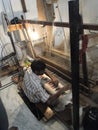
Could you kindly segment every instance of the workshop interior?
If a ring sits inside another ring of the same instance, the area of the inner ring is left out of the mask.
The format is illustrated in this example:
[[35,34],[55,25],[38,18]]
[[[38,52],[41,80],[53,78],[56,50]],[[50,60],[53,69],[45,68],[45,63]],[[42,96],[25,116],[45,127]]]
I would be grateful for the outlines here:
[[[97,11],[98,7],[98,0],[32,0],[0,0],[0,105],[0,113],[1,117],[0,126],[1,124],[0,130],[49,130],[98,130],[98,51],[98,15]],[[53,107],[41,102],[39,103],[35,103],[31,102],[23,91],[24,79],[25,72],[30,68],[32,63],[35,60],[41,60],[46,64],[46,68],[50,75],[56,78],[58,82],[57,85],[50,83],[50,79],[46,75],[43,87],[44,90],[51,95],[56,94],[61,88],[66,87],[66,89],[61,95],[65,95],[65,100],[61,102],[66,102],[65,109],[61,111],[55,111]]]

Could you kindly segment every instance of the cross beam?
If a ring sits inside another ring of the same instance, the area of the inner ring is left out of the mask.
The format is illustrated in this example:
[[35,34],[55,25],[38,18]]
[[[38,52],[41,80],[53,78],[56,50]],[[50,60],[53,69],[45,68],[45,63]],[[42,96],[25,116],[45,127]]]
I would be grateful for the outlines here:
[[[45,21],[41,21],[37,20],[39,21],[35,20],[18,20],[22,23],[26,23],[35,24],[40,24],[44,26],[52,26],[65,27],[69,28],[69,23],[67,22],[51,22]],[[98,28],[98,25],[96,24],[89,24],[85,23],[84,25],[83,23],[83,29],[92,30],[96,30],[97,32]]]

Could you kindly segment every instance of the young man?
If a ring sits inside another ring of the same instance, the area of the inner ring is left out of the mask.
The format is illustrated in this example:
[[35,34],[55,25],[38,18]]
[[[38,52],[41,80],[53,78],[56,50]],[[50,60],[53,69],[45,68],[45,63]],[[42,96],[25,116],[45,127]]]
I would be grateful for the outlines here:
[[[53,95],[51,95],[43,88],[41,80],[41,76],[44,74],[46,74],[51,78],[51,82],[53,82],[56,86],[58,83],[58,81],[53,78],[49,75],[49,72],[48,75],[46,71],[45,73],[46,66],[44,62],[40,60],[35,60],[31,63],[31,67],[29,68],[28,69],[25,73],[24,78],[23,90],[25,94],[31,102],[35,103],[44,102],[42,103],[47,103],[48,105],[57,105],[57,108],[59,103],[59,108],[63,108],[61,106],[62,103],[60,103],[59,102],[58,98],[64,91],[69,89],[69,86],[64,87],[59,89],[59,91]],[[58,105],[57,102],[56,101],[58,101]],[[61,99],[62,101],[62,96]],[[64,104],[63,106],[65,107]]]

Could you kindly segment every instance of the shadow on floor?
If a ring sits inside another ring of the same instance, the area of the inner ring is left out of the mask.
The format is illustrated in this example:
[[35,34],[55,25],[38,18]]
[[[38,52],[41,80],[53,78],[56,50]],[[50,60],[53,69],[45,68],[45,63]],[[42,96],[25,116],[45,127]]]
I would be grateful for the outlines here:
[[38,120],[41,120],[44,116],[38,108],[36,108],[35,104],[30,102],[28,98],[26,97],[24,93],[20,91],[19,93],[18,93],[23,100],[30,110],[36,117]]

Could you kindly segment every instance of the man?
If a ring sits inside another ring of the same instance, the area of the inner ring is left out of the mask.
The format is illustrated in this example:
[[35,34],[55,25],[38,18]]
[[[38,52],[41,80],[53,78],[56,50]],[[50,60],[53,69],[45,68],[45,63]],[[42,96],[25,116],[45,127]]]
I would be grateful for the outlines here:
[[[60,101],[56,99],[64,92],[64,91],[69,89],[69,86],[64,87],[59,89],[59,91],[53,95],[51,95],[42,87],[41,76],[46,73],[51,79],[51,83],[52,81],[56,86],[58,83],[58,81],[54,78],[53,78],[48,74],[50,73],[45,72],[46,66],[44,62],[40,60],[34,60],[31,64],[31,68],[28,68],[26,72],[25,71],[24,80],[23,90],[25,94],[31,102],[35,103],[44,102],[42,103],[47,103],[49,105],[56,105],[57,108],[59,103],[60,108],[61,108],[61,104],[63,103],[60,103],[59,102]],[[62,97],[60,97],[61,99],[62,101]],[[64,104],[63,106],[65,107]],[[58,103],[57,105],[57,101]]]

